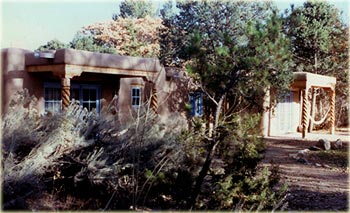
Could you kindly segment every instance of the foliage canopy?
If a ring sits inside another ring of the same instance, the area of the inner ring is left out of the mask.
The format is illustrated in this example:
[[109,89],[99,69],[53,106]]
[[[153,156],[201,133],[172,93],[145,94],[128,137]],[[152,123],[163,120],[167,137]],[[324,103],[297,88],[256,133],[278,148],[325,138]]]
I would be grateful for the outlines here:
[[113,20],[115,20],[115,21],[119,18],[137,18],[135,19],[146,18],[144,17],[149,16],[151,17],[155,16],[154,7],[153,2],[150,0],[125,0],[120,3],[119,7],[120,13],[118,14],[113,14]]

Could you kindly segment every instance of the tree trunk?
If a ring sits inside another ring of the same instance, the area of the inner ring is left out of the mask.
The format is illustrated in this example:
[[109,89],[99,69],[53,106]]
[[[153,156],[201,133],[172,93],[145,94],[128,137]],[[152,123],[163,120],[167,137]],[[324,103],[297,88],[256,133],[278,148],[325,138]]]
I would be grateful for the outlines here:
[[217,128],[223,102],[226,96],[226,92],[220,99],[218,103],[215,116],[215,120],[213,132],[213,136],[211,144],[208,149],[209,149],[207,154],[206,159],[200,172],[199,173],[198,177],[196,179],[196,183],[193,192],[193,196],[192,196],[189,204],[191,205],[191,210],[195,206],[197,198],[200,193],[200,190],[205,178],[208,173],[213,158],[217,147],[220,142],[217,137]]

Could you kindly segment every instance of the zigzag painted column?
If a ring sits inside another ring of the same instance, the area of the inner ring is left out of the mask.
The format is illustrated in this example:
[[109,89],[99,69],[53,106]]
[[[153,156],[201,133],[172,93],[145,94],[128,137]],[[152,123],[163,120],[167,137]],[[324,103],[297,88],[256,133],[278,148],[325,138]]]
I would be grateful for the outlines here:
[[153,111],[157,114],[158,104],[157,91],[156,87],[154,83],[152,83],[152,90],[151,99],[151,103],[150,105],[152,106],[150,106]]
[[307,131],[308,127],[309,117],[309,109],[308,92],[308,88],[306,88],[303,92],[303,97],[302,114],[302,138],[305,138],[306,136]]
[[330,102],[330,123],[331,121],[330,133],[333,134],[335,133],[335,93],[334,89],[331,89],[330,91],[331,95]]
[[62,91],[61,89],[62,95],[62,109],[66,109],[69,106],[70,102],[70,79],[68,78],[62,78],[61,81]]

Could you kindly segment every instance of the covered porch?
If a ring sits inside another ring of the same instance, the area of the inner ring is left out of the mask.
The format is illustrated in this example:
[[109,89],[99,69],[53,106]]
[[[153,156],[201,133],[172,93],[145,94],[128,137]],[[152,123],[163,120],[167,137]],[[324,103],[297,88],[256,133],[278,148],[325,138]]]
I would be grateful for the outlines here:
[[[264,103],[263,104],[265,111],[263,114],[262,123],[262,132],[264,137],[272,136],[291,135],[299,135],[301,132],[301,138],[306,138],[313,135],[309,135],[312,131],[312,126],[309,125],[313,123],[309,121],[314,121],[314,115],[315,109],[312,108],[313,104],[312,105],[313,99],[315,102],[315,90],[320,88],[327,92],[329,103],[329,109],[322,121],[329,121],[327,133],[332,135],[335,134],[335,92],[336,78],[327,76],[304,72],[295,72],[293,75],[294,79],[290,87],[289,93],[283,94],[280,98],[275,97],[276,92],[268,90],[265,95]],[[276,99],[276,103],[272,101]]]
[[[116,81],[113,76],[117,76],[118,79],[143,79],[143,81],[151,86],[151,107],[156,113],[158,109],[156,80],[160,72],[164,68],[160,65],[159,60],[150,58],[142,58],[107,54],[71,49],[60,49],[52,52],[37,52],[25,54],[25,70],[29,73],[37,75],[44,75],[48,73],[60,81],[62,104],[62,109],[68,107],[72,98],[71,92],[72,90],[72,80],[86,80],[86,76],[91,76],[96,79],[96,76],[104,76],[105,79],[101,80],[102,87],[109,82],[105,80],[110,80],[110,84],[118,85],[120,83],[112,81]],[[127,93],[129,96],[130,92]]]
[[293,73],[294,77],[294,81],[291,86],[292,89],[295,89],[300,92],[301,120],[301,128],[302,138],[307,138],[307,133],[312,131],[312,128],[309,129],[310,122],[311,118],[313,121],[313,115],[311,112],[315,110],[309,100],[309,94],[311,97],[311,101],[315,101],[315,97],[314,93],[316,88],[320,88],[325,89],[328,93],[330,102],[329,105],[330,109],[328,115],[326,115],[330,123],[329,133],[334,135],[335,131],[335,92],[336,78],[334,77],[325,76],[311,73],[303,72],[297,72]]

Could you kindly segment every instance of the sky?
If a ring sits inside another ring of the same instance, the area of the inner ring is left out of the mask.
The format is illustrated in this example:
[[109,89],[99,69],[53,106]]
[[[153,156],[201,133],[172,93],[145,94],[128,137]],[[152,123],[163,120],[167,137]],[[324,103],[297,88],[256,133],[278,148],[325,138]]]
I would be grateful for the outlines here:
[[[0,0],[1,4],[1,48],[15,47],[24,49],[33,50],[53,39],[57,39],[65,43],[69,43],[77,32],[84,26],[98,22],[108,21],[112,20],[112,15],[117,12],[121,0],[102,0],[98,1],[80,0],[63,0],[59,1],[55,0],[38,1],[30,0],[23,0],[19,1],[15,0]],[[345,12],[342,17],[345,22],[349,24],[349,0],[328,0],[330,3],[335,5],[340,10]],[[293,3],[296,7],[302,5],[303,0],[274,0],[278,8],[283,11]]]

